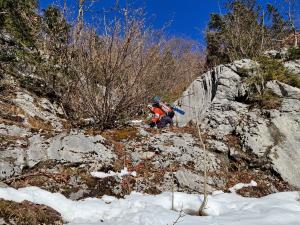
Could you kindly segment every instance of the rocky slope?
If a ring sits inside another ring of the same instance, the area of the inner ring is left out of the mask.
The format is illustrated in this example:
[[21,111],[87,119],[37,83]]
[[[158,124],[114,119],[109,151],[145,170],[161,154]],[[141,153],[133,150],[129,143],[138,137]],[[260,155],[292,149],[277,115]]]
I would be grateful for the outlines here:
[[[236,159],[243,159],[249,161],[249,165],[253,168],[272,170],[277,173],[287,182],[296,187],[300,188],[300,151],[299,147],[300,143],[300,89],[288,85],[277,81],[268,81],[266,86],[269,91],[280,98],[282,104],[274,109],[264,109],[254,106],[247,101],[250,91],[247,83],[247,79],[256,73],[257,63],[250,60],[240,60],[228,65],[221,65],[208,72],[193,82],[178,101],[178,104],[187,112],[185,116],[177,118],[180,126],[185,125],[189,122],[195,120],[196,116],[200,117],[203,130],[208,136],[210,140],[208,142],[211,148],[215,150],[226,154]],[[285,66],[291,69],[300,76],[299,69],[299,61],[286,62]]]
[[[183,95],[179,102],[187,113],[184,117],[177,116],[177,123],[183,125],[194,119],[195,114],[200,117],[203,137],[207,150],[205,151],[200,143],[194,126],[167,129],[162,131],[149,128],[142,124],[131,125],[127,127],[103,132],[93,128],[78,128],[72,127],[58,101],[53,95],[44,95],[44,86],[40,85],[33,89],[32,84],[42,83],[38,78],[30,77],[30,81],[22,85],[12,77],[6,76],[1,80],[0,119],[0,186],[11,186],[16,188],[30,186],[38,186],[50,191],[59,192],[73,199],[79,199],[91,196],[99,197],[106,195],[122,197],[134,190],[154,194],[172,190],[190,193],[202,193],[204,188],[204,159],[207,154],[208,184],[208,191],[225,190],[239,182],[248,183],[253,179],[259,184],[255,187],[249,187],[238,191],[245,196],[260,196],[279,191],[292,190],[299,185],[299,152],[297,148],[299,141],[299,89],[274,81],[268,83],[268,88],[282,97],[282,105],[278,109],[264,110],[253,107],[244,102],[247,91],[244,74],[240,73],[244,68],[253,69],[257,64],[249,60],[242,60],[230,65],[220,66],[198,78]],[[127,175],[123,176],[94,177],[90,174],[95,171],[106,172],[111,171],[118,172],[126,167],[130,171],[136,171],[136,176]]]

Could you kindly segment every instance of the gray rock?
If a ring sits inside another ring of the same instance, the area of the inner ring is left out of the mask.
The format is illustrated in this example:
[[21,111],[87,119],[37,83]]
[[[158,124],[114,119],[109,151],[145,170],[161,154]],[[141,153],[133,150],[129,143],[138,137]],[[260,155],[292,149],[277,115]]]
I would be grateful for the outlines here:
[[60,109],[57,105],[53,104],[48,100],[44,98],[39,99],[35,98],[31,95],[29,93],[23,92],[16,92],[17,96],[16,99],[13,99],[13,103],[24,111],[26,115],[25,120],[25,125],[30,125],[29,120],[28,122],[29,117],[33,117],[31,118],[37,117],[42,120],[46,123],[50,123],[53,128],[58,131],[61,131],[63,128],[62,120],[57,116],[62,114],[62,109]]
[[300,75],[300,60],[297,60],[293,61],[288,61],[284,63],[284,66],[290,70],[291,71],[295,73],[296,74]]
[[273,91],[276,94],[281,97],[291,98],[296,99],[300,99],[300,89],[283,83],[275,80],[273,81],[271,81],[267,82],[266,87]]
[[141,154],[141,159],[150,159],[154,157],[155,156],[155,152],[145,152]]
[[14,168],[13,164],[9,163],[10,162],[0,161],[0,179],[1,179],[12,176],[14,173]]
[[7,225],[7,224],[3,218],[0,218],[0,225]]
[[[254,154],[261,162],[268,161],[273,168],[281,175],[283,179],[295,186],[300,187],[300,169],[299,171],[300,160],[299,156],[300,152],[299,146],[300,128],[300,89],[277,81],[271,81],[267,82],[266,87],[282,98],[282,104],[280,108],[276,110],[271,110],[251,109],[245,102],[249,91],[244,76],[250,76],[258,72],[256,69],[257,64],[250,60],[240,60],[228,65],[221,65],[206,73],[193,82],[183,95],[178,102],[187,113],[179,119],[180,125],[184,125],[191,121],[195,120],[197,114],[201,122],[201,126],[204,132],[216,140],[208,140],[208,144],[217,151],[227,152],[229,148],[231,155],[242,155],[238,150],[243,150],[244,154]],[[286,62],[285,67],[293,68],[294,72],[299,73],[299,62]],[[229,136],[237,140],[237,146],[234,148],[227,146]],[[243,70],[250,71],[250,73],[243,74]],[[185,95],[189,93],[188,97]]]
[[146,130],[141,127],[138,129],[140,135],[144,137],[150,136],[149,135],[149,134]]
[[229,150],[228,146],[224,143],[220,141],[214,140],[209,140],[207,141],[210,146],[210,148],[217,152],[227,153]]
[[271,58],[276,59],[285,59],[287,56],[288,50],[287,48],[283,48],[279,50],[269,50],[264,52],[264,56],[265,55]]
[[274,142],[274,141],[271,135],[267,121],[257,115],[256,113],[252,112],[253,113],[248,113],[248,117],[246,121],[242,121],[236,128],[236,132],[240,137],[240,141],[242,145],[244,151],[250,151],[260,157],[260,156],[264,156],[269,149],[269,148],[273,146]]
[[0,188],[5,188],[10,187],[8,185],[2,182],[0,182]]
[[[181,188],[187,188],[192,192],[203,193],[204,189],[204,177],[201,175],[196,174],[188,170],[178,170],[174,175],[180,189]],[[216,190],[209,185],[214,183],[213,182],[212,179],[209,178],[207,188],[208,192],[212,192]]]
[[300,187],[300,147],[300,113],[298,115],[294,117],[290,115],[285,115],[279,116],[273,119],[272,118],[272,122],[276,128],[276,129],[273,135],[274,137],[274,146],[271,150],[269,155],[271,159],[273,164],[273,168],[287,181],[291,184],[297,187]]
[[51,138],[45,140],[38,135],[34,136],[30,139],[30,146],[28,150],[28,159],[29,166],[33,166],[40,161],[47,160],[55,160],[63,162],[82,163],[96,161],[100,164],[103,163],[110,163],[115,156],[110,149],[109,149],[102,144],[103,139],[100,135],[94,136],[87,136],[79,132],[73,132],[69,133],[62,133]]
[[[236,61],[234,63],[226,65],[222,65],[218,66],[199,77],[193,82],[176,102],[185,112],[185,116],[180,116],[176,119],[179,126],[183,126],[191,121],[195,121],[196,116],[201,120],[207,114],[206,111],[210,106],[213,100],[215,104],[221,104],[226,103],[229,101],[234,101],[237,97],[245,95],[247,91],[247,85],[242,84],[243,78],[238,74],[241,73],[246,76],[254,74],[257,67],[257,63],[251,60],[246,59],[242,60]],[[240,71],[248,71],[245,74]]]
[[0,179],[14,175],[20,174],[24,166],[32,167],[41,162],[48,160],[54,160],[63,163],[82,163],[80,164],[88,163],[95,169],[98,167],[107,166],[111,165],[115,157],[116,157],[111,147],[107,147],[103,145],[104,138],[99,135],[95,136],[86,136],[80,131],[74,131],[70,133],[62,133],[50,138],[45,138],[38,134],[34,135],[29,138],[29,148],[22,148],[14,146],[9,147],[2,151],[0,157]]

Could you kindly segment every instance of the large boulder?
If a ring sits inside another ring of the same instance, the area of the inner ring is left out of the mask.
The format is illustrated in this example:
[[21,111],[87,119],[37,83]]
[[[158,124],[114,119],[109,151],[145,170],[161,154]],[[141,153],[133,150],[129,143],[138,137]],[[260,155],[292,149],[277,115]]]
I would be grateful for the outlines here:
[[[182,108],[185,112],[185,116],[179,116],[176,121],[179,126],[183,126],[191,121],[195,121],[197,116],[200,120],[206,115],[206,111],[207,111],[213,100],[215,105],[220,104],[220,105],[227,104],[227,100],[235,101],[237,97],[242,97],[245,93],[246,90],[245,87],[241,81],[248,73],[255,73],[257,67],[257,63],[251,60],[245,59],[226,65],[221,65],[214,68],[206,73],[202,75],[193,82],[176,102],[176,104]],[[247,70],[247,74],[244,72]]]
[[61,133],[49,138],[44,137],[39,134],[35,134],[28,138],[28,147],[19,145],[17,140],[13,145],[9,146],[5,149],[1,150],[0,161],[0,179],[14,175],[19,175],[24,167],[34,167],[36,164],[47,161],[55,161],[58,163],[70,163],[87,164],[94,169],[98,169],[102,167],[107,167],[113,164],[115,156],[111,147],[107,147],[104,145],[105,139],[99,135],[93,136],[85,135],[81,131],[75,130],[69,133]]
[[[281,105],[275,109],[263,109],[255,107],[247,102],[247,97],[250,90],[247,84],[247,77],[251,76],[257,72],[257,64],[250,60],[240,60],[228,65],[221,65],[206,73],[193,82],[177,102],[187,113],[178,119],[178,123],[182,126],[187,124],[191,121],[195,121],[196,115],[201,121],[201,126],[203,130],[212,140],[207,141],[215,151],[232,154],[236,154],[235,149],[251,155],[253,160],[257,161],[256,165],[267,167],[272,169],[279,173],[284,180],[297,187],[300,187],[300,89],[277,81],[270,81],[265,85],[269,90],[281,98]],[[295,73],[299,65],[296,61],[284,65],[289,66],[293,65]],[[234,138],[235,142],[231,143]]]

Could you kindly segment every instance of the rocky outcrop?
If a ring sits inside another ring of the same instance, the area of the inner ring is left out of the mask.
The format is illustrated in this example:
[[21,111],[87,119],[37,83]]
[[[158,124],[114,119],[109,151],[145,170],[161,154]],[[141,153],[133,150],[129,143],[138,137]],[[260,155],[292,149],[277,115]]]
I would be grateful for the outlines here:
[[[217,151],[222,152],[227,152],[234,157],[245,153],[254,155],[256,159],[251,162],[252,166],[270,168],[279,173],[284,180],[297,187],[300,187],[300,140],[299,136],[300,132],[300,89],[288,85],[277,81],[269,81],[266,86],[269,90],[281,98],[281,105],[275,109],[263,109],[254,107],[247,102],[247,96],[250,91],[247,85],[246,78],[255,74],[256,63],[249,60],[241,60],[228,65],[221,65],[203,75],[193,82],[183,95],[177,102],[187,112],[185,116],[181,117],[178,121],[180,125],[184,125],[191,121],[195,120],[195,114],[201,119],[201,125],[204,130],[212,140],[207,141],[210,146]],[[191,93],[187,98],[186,93]]]
[[[191,134],[179,132],[171,132],[169,131],[149,136],[149,138],[145,138],[139,141],[132,141],[124,143],[126,151],[128,152],[134,166],[142,170],[147,169],[148,172],[153,171],[153,178],[163,176],[159,182],[151,182],[151,179],[147,180],[143,178],[141,180],[137,179],[137,184],[142,190],[145,185],[146,187],[145,181],[149,187],[155,186],[162,191],[167,191],[173,189],[171,188],[181,191],[197,193],[203,191],[204,180],[203,176],[205,151],[198,145],[198,140]],[[221,160],[218,156],[209,152],[207,154],[207,167],[209,171],[216,171],[220,170]],[[209,187],[209,191],[216,190],[217,187],[224,187],[225,182],[216,175],[210,177]],[[146,159],[149,164],[147,167],[139,168],[145,161],[145,152],[149,157]]]
[[300,73],[300,60],[296,60],[294,61],[288,61],[284,63],[284,66],[287,68],[291,71],[299,75]]
[[105,145],[105,139],[99,135],[85,135],[83,131],[77,129],[69,130],[68,121],[64,118],[64,114],[61,108],[55,103],[51,103],[48,99],[38,97],[33,94],[23,90],[12,93],[7,93],[7,98],[0,99],[0,142],[0,179],[20,174],[24,168],[30,168],[41,162],[48,161],[55,161],[58,163],[72,163],[87,164],[94,169],[111,165],[115,157],[111,147]]
[[254,73],[257,65],[254,61],[248,60],[240,60],[232,64],[226,65],[222,65],[218,66],[204,74],[194,81],[187,89],[182,95],[176,103],[179,106],[186,112],[184,116],[179,116],[177,119],[177,124],[180,126],[185,126],[188,122],[193,121],[195,122],[195,118],[197,117],[201,120],[206,114],[206,112],[213,100],[215,105],[225,103],[229,100],[234,101],[237,97],[241,97],[245,95],[245,85],[243,85],[241,81],[244,75],[245,69],[250,73]]

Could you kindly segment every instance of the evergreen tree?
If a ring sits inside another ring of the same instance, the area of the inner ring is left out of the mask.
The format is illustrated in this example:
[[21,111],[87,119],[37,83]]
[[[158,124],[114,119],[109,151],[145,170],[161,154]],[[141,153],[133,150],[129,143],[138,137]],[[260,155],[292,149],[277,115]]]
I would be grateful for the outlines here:
[[37,14],[36,15],[37,1],[35,0],[0,0],[0,31],[3,31],[13,36],[16,40],[22,44],[30,47],[34,46],[34,36],[38,28],[39,22],[39,18]]
[[217,14],[211,14],[206,32],[207,52],[207,61],[208,65],[213,66],[217,64],[230,62],[231,61],[244,58],[254,58],[260,55],[266,50],[272,48],[276,48],[278,45],[278,40],[287,35],[288,29],[288,24],[287,22],[275,7],[269,4],[267,8],[270,21],[266,21],[266,13],[262,10],[261,6],[257,4],[255,0],[229,0],[226,4],[226,9],[227,13],[223,15]]
[[289,23],[284,18],[280,13],[277,8],[270,4],[269,5],[268,3],[267,8],[268,15],[271,20],[271,24],[269,28],[269,31],[272,38],[275,43],[281,40],[288,35],[291,31]]

